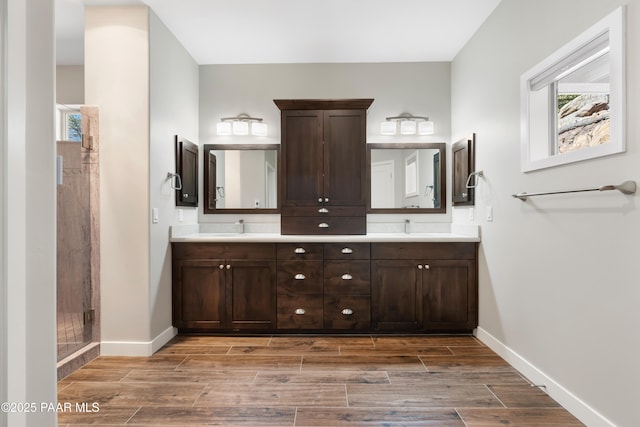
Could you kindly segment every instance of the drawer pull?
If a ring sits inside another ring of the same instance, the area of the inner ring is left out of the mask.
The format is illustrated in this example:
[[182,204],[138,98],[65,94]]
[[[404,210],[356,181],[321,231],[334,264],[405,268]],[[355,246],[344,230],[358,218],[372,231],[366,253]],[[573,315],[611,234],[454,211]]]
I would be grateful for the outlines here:
[[294,250],[295,255],[296,254],[305,254],[306,252],[305,248],[299,247]]
[[349,274],[344,274],[340,277],[344,280],[352,280],[353,278],[353,276]]
[[322,228],[329,228],[329,224],[327,223],[321,223],[317,225],[319,226],[317,227]]
[[353,253],[353,249],[349,248],[350,247],[346,247],[341,250],[342,255],[343,254],[351,254]]
[[298,315],[304,315],[306,312],[306,310],[302,308],[299,308],[295,310],[295,314]]
[[306,278],[307,277],[303,274],[299,274],[301,273],[297,274],[293,277],[297,280],[305,280]]
[[346,308],[341,311],[341,313],[344,315],[348,315],[346,316],[353,315],[353,313],[354,313],[352,309]]
[[323,207],[322,209],[321,207],[318,211],[318,213],[322,213],[324,214],[329,213],[329,210],[328,209]]

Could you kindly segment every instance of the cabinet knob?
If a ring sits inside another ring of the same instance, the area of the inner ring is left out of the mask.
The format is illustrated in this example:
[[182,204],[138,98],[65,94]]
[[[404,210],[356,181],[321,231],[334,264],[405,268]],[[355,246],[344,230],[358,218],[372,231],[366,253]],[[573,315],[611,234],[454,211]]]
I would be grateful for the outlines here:
[[188,193],[183,193],[183,198],[186,199],[190,196],[189,195]]
[[341,311],[341,313],[344,315],[348,315],[346,316],[353,315],[353,313],[354,313],[352,309],[346,308]]
[[294,250],[295,255],[296,254],[305,254],[306,252],[305,248],[299,247]]
[[424,268],[428,270],[429,268],[430,270],[430,266],[426,264],[425,263]]
[[219,269],[222,269],[220,270],[224,269],[224,265],[222,264],[221,264],[219,265]]
[[317,225],[319,226],[317,227],[322,228],[329,228],[329,224],[327,223],[321,223]]
[[330,202],[329,201],[329,198],[325,198],[324,201],[326,203]]
[[295,314],[298,315],[304,315],[306,312],[306,310],[302,308],[298,308],[295,310]]
[[353,279],[352,275],[348,274],[344,274],[340,277],[344,280],[351,280]]
[[419,269],[423,269],[423,265],[418,265],[417,268]]
[[461,197],[466,198],[468,194],[469,193],[464,192],[460,194],[463,196]]
[[307,277],[303,274],[299,274],[301,273],[297,274],[293,277],[297,280],[305,280],[306,278]]
[[319,203],[322,203],[323,200],[322,197],[319,197],[318,200]]
[[323,207],[318,210],[318,213],[322,213],[324,214],[329,213],[329,210],[326,208]]
[[231,265],[227,264],[226,267],[227,270],[230,270],[231,269]]

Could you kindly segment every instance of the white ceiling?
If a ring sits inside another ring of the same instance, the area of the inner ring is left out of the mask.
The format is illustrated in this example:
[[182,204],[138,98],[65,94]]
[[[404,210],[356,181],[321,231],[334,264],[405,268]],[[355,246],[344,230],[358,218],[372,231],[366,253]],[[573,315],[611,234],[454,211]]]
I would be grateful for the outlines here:
[[56,40],[58,65],[83,64],[83,6],[144,4],[148,5],[191,54],[198,64],[293,63],[378,62],[451,61],[494,9],[501,0],[198,0],[56,0]]

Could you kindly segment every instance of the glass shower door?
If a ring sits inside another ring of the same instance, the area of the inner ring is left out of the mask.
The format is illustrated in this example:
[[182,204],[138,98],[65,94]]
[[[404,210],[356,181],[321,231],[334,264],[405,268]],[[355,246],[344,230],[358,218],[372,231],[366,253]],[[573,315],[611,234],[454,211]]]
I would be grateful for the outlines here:
[[57,193],[57,325],[58,361],[72,354],[92,341],[92,325],[95,316],[92,309],[91,214],[90,194],[91,184],[91,176],[89,168],[88,153],[81,145],[81,141],[57,141],[58,180]]

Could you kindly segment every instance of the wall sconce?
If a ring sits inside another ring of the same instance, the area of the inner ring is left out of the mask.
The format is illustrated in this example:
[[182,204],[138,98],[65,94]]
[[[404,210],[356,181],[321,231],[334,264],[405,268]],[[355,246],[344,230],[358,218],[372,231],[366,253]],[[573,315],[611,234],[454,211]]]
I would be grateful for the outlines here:
[[267,125],[262,122],[263,118],[255,118],[243,113],[235,117],[225,117],[221,118],[221,122],[216,124],[216,132],[218,136],[240,135],[267,136]]
[[428,117],[418,116],[414,116],[409,113],[402,113],[401,115],[392,117],[387,117],[385,121],[381,122],[381,129],[380,133],[383,135],[396,135],[398,132],[398,122],[399,124],[399,133],[402,135],[430,135],[434,133],[434,123],[430,121]]

